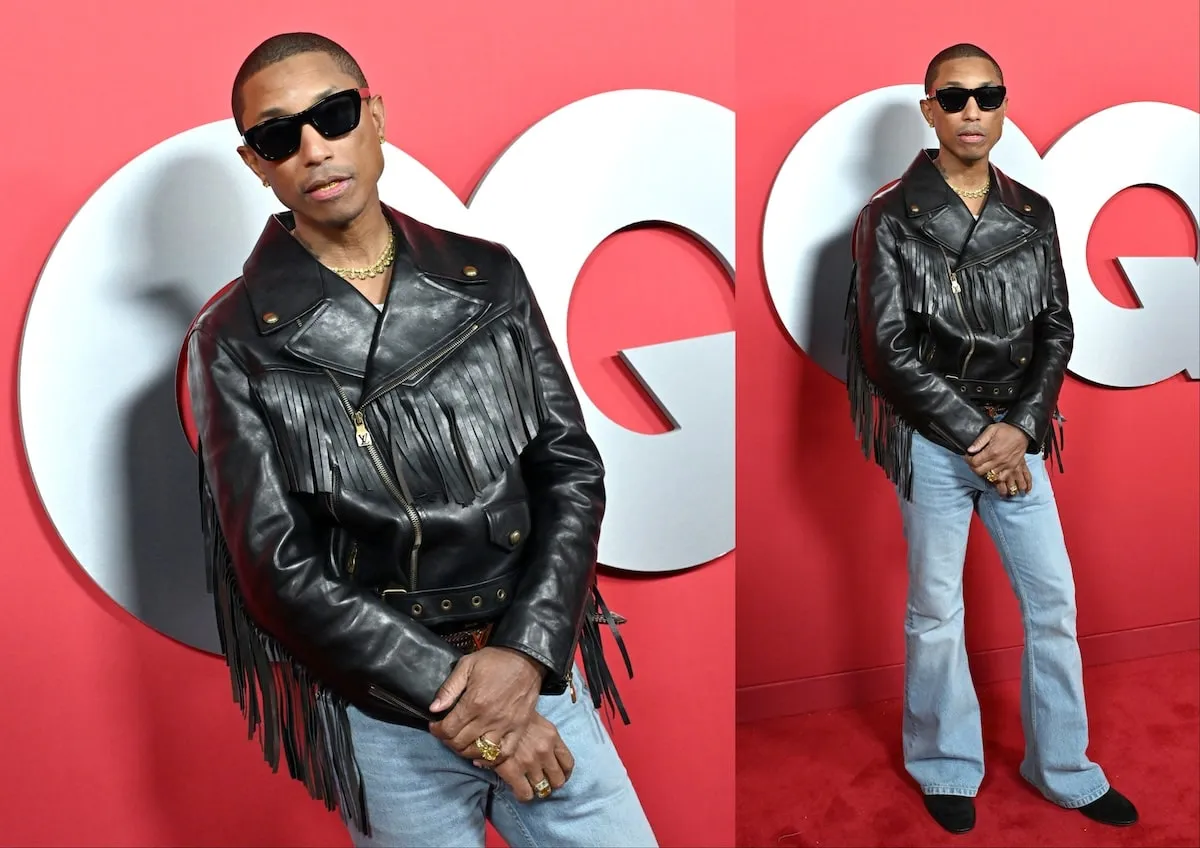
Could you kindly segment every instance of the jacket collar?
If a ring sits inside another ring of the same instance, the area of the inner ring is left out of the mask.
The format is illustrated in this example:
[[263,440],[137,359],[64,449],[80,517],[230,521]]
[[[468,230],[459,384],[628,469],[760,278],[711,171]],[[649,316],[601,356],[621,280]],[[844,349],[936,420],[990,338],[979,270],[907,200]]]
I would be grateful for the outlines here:
[[1046,201],[1006,175],[989,163],[991,186],[978,220],[974,219],[966,205],[949,186],[933,162],[937,150],[921,150],[901,179],[906,214],[917,221],[926,235],[946,249],[948,254],[957,257],[956,268],[982,260],[1006,250],[1035,232],[1047,209]]
[[366,380],[363,397],[414,368],[432,351],[493,308],[494,287],[486,285],[501,269],[489,266],[495,262],[493,251],[481,252],[478,242],[435,229],[384,205],[384,211],[396,230],[396,256],[383,314],[353,287],[316,260],[293,235],[294,217],[289,211],[271,217],[242,270],[245,287],[260,335],[287,334],[284,350],[309,363]]

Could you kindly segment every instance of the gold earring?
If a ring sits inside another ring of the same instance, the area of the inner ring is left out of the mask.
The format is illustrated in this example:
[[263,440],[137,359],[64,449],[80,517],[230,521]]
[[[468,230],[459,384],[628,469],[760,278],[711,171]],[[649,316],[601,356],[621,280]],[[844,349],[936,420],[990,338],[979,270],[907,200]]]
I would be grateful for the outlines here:
[[379,135],[379,142],[382,146],[385,143],[385,139],[383,135]]
[[263,178],[262,183],[264,187],[269,187],[270,185],[270,181],[265,178]]

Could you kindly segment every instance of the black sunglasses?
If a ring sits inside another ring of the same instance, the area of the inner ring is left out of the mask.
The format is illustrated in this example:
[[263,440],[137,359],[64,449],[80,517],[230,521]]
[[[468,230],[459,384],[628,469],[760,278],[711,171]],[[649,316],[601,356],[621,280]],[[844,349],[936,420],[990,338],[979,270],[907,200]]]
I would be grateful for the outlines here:
[[984,111],[993,111],[997,109],[1003,104],[1006,97],[1006,87],[1002,85],[988,85],[972,89],[967,89],[960,87],[948,87],[936,91],[933,96],[941,107],[947,113],[957,113],[964,110],[970,98],[974,97],[979,108]]
[[295,154],[300,146],[302,130],[305,124],[313,126],[324,138],[331,139],[344,135],[354,130],[360,123],[363,99],[370,98],[370,90],[364,87],[337,92],[324,98],[302,112],[292,115],[270,118],[246,130],[243,135],[246,144],[265,160],[278,161]]

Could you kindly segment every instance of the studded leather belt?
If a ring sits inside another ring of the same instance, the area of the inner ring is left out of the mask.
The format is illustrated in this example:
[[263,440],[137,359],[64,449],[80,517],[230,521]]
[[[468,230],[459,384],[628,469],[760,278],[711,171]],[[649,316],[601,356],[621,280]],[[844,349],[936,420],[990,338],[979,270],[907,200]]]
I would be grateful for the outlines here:
[[510,604],[517,576],[514,571],[489,580],[465,586],[423,590],[410,592],[402,588],[388,588],[381,591],[382,599],[394,609],[432,628],[454,630],[453,625],[470,625],[477,622],[496,620]]
[[976,404],[1002,410],[1015,401],[1021,385],[1020,381],[996,381],[966,380],[948,375],[945,379],[964,397]]

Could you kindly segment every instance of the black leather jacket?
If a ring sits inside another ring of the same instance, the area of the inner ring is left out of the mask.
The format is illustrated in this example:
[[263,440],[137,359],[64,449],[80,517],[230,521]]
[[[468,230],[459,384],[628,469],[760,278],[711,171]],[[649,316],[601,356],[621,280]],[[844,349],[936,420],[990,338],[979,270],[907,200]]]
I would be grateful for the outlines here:
[[912,490],[907,446],[913,430],[961,455],[999,414],[1029,437],[1029,453],[1051,453],[1060,443],[1051,421],[1057,417],[1057,402],[1073,343],[1073,329],[1053,212],[1047,200],[991,166],[991,188],[977,222],[931,161],[937,151],[921,151],[899,182],[876,195],[858,216],[853,243],[855,271],[847,317],[853,349],[847,363],[852,410],[864,448],[908,494]]
[[[340,782],[344,798],[359,798],[344,710],[347,703],[384,720],[426,727],[435,694],[465,650],[487,644],[517,649],[547,666],[543,694],[565,692],[579,639],[593,699],[617,698],[601,654],[598,621],[614,622],[594,588],[597,542],[605,503],[604,470],[571,384],[519,263],[503,246],[433,228],[385,207],[397,235],[397,255],[384,313],[312,257],[291,234],[290,213],[270,219],[240,278],[209,305],[193,325],[187,348],[188,384],[199,437],[205,534],[221,635],[236,691],[253,731],[261,719],[266,757],[276,767],[281,745],[293,774],[331,806],[337,802],[330,781]],[[471,633],[473,646],[448,637]]]

